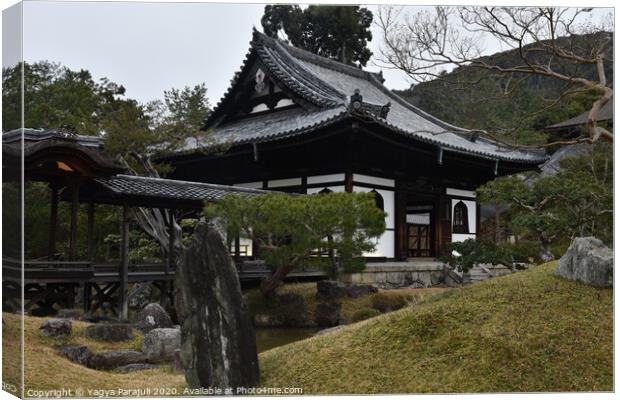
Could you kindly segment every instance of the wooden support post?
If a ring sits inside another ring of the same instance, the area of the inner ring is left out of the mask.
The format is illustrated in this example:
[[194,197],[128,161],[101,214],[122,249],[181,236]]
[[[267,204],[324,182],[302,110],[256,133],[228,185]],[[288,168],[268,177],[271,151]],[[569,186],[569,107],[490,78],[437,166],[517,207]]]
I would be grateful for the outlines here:
[[95,206],[93,202],[88,203],[87,222],[87,254],[88,260],[92,262],[94,258],[95,254],[94,243],[94,222]]
[[84,283],[83,292],[83,309],[85,314],[89,312],[90,310],[92,299],[91,287],[91,283],[90,282],[86,282]]
[[349,193],[352,193],[353,191],[353,174],[351,171],[347,171],[346,173],[345,171],[345,191]]
[[123,321],[127,319],[128,305],[128,264],[129,242],[129,208],[126,203],[123,207],[121,229],[121,260],[119,268],[119,281],[120,285],[119,289],[119,319]]
[[78,219],[79,197],[79,188],[77,182],[74,182],[71,187],[71,208],[70,231],[69,256],[70,260],[75,261],[77,258],[77,229]]
[[56,252],[56,238],[58,219],[58,188],[55,184],[51,186],[50,213],[49,240],[48,245],[48,256],[53,257]]
[[398,261],[405,261],[407,258],[407,228],[406,217],[407,195],[397,187],[395,195],[396,200],[395,209],[395,256]]
[[235,250],[235,260],[238,264],[240,261],[240,256],[241,258],[240,249],[240,237],[238,236],[236,236],[234,240]]

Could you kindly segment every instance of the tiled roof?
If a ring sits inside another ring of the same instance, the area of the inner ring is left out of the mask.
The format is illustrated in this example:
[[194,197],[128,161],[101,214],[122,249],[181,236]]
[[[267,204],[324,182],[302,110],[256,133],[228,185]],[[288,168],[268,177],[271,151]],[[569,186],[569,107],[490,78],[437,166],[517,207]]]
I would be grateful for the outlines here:
[[29,143],[34,143],[43,141],[56,140],[64,141],[77,144],[86,147],[102,148],[102,142],[99,137],[93,136],[78,135],[68,131],[60,129],[41,129],[25,128],[23,129],[17,129],[6,132],[2,134],[2,140],[3,144],[20,143],[23,132],[23,139],[26,145]]
[[115,195],[120,196],[135,196],[162,199],[194,202],[211,201],[216,201],[220,200],[229,194],[235,193],[244,196],[253,196],[266,193],[262,190],[231,186],[174,180],[149,177],[143,177],[127,175],[118,175],[108,178],[95,179],[95,181]]
[[[579,115],[561,122],[548,126],[543,129],[548,130],[556,130],[568,128],[575,128],[583,126],[586,124],[589,113],[589,110]],[[597,117],[597,121],[604,121],[613,119],[613,113],[614,109],[613,104],[613,98],[609,101],[601,108]]]
[[[255,31],[250,50],[242,68],[242,72],[248,69],[250,58],[254,55],[260,59],[269,71],[281,84],[318,108],[313,110],[299,109],[278,111],[227,123],[219,124],[220,110],[216,109],[206,124],[216,142],[239,144],[277,140],[311,132],[328,124],[355,115],[354,111],[350,105],[350,98],[358,88],[366,109],[377,109],[391,103],[386,118],[375,115],[369,117],[392,131],[418,141],[434,144],[448,151],[465,153],[484,158],[539,164],[547,159],[543,152],[518,150],[481,137],[471,140],[475,132],[446,123],[413,106],[383,86],[381,74],[369,72],[325,58],[291,46]],[[235,88],[241,74],[237,74],[232,86],[217,106],[221,107],[226,103],[230,106]],[[191,152],[206,144],[192,137],[180,152]]]

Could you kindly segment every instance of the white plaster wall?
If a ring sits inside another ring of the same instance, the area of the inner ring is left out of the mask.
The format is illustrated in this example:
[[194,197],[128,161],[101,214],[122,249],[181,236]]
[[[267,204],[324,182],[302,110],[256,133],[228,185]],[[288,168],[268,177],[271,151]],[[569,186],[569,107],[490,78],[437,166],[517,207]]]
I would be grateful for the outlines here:
[[300,186],[302,182],[302,178],[286,178],[288,179],[269,180],[268,183],[267,187],[270,188],[282,187],[293,186]]
[[353,181],[356,182],[365,183],[383,186],[391,187],[395,187],[395,180],[391,179],[370,176],[366,175],[358,174],[353,174]]
[[[394,258],[394,251],[395,235],[393,230],[386,230],[382,236],[378,240],[375,252],[364,254],[365,256],[372,257],[383,257]],[[387,214],[385,219],[386,229],[395,229],[395,198],[394,191],[379,189],[374,189],[383,197],[384,203],[384,210]],[[354,186],[353,189],[354,192],[369,192],[373,190],[373,188]]]
[[476,191],[468,190],[456,189],[450,188],[446,188],[446,194],[448,195],[452,195],[457,196],[474,198],[476,197],[475,192]]
[[254,182],[240,183],[234,184],[231,186],[246,187],[244,188],[262,189],[263,183],[259,181],[260,182]]
[[365,253],[364,256],[369,257],[381,257],[394,258],[395,231],[385,231],[382,235],[376,242],[375,252],[369,253]]
[[343,173],[340,173],[336,174],[331,174],[315,176],[308,176],[307,179],[307,184],[315,184],[327,182],[344,182],[345,178],[345,174]]

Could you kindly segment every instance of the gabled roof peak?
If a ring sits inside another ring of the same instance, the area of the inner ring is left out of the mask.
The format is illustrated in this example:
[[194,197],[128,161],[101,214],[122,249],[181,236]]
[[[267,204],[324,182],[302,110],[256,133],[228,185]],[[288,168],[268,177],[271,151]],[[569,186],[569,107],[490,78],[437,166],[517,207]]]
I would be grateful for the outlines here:
[[373,72],[367,71],[352,65],[346,64],[336,60],[321,56],[306,50],[294,46],[282,40],[270,37],[259,31],[254,27],[253,30],[253,39],[252,43],[260,43],[263,45],[272,46],[277,43],[293,56],[299,59],[333,70],[370,81],[372,75],[382,83],[384,82],[382,71],[378,72]]

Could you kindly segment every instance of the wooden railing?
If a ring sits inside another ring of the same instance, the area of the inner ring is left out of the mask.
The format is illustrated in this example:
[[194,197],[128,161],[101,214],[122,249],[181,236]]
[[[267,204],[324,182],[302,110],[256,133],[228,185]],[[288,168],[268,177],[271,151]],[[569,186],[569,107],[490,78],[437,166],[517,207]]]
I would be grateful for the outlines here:
[[[85,261],[66,261],[44,260],[25,260],[23,264],[23,276],[26,281],[64,282],[88,280],[93,277],[94,269],[92,263]],[[22,274],[22,265],[20,261],[12,258],[3,257],[3,274],[7,277],[21,280]]]

